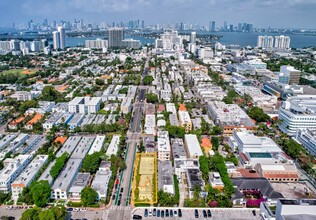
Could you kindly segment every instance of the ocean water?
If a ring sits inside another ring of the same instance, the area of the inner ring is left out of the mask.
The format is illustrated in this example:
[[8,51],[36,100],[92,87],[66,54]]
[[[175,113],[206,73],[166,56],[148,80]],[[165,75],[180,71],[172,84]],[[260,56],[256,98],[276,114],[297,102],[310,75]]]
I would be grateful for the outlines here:
[[[219,41],[219,42],[223,44],[228,45],[236,44],[242,47],[251,46],[256,46],[257,42],[257,37],[260,35],[269,35],[273,36],[282,35],[279,33],[264,33],[254,32],[250,33],[236,32],[216,32],[212,34],[214,34],[222,36]],[[296,34],[293,33],[289,34],[282,34],[291,38],[291,47],[293,48],[316,47],[316,34],[310,34],[298,33]],[[77,46],[83,46],[86,40],[100,38],[104,38],[104,36],[96,36],[94,37],[83,37],[77,38],[79,37],[66,38],[66,43],[68,47]],[[133,37],[126,35],[125,38],[132,38],[138,40],[140,40],[143,45],[150,44],[154,44],[154,39],[147,38],[141,37]],[[10,32],[18,32],[13,29],[0,29],[0,34]],[[197,32],[200,33],[210,33],[208,32]]]

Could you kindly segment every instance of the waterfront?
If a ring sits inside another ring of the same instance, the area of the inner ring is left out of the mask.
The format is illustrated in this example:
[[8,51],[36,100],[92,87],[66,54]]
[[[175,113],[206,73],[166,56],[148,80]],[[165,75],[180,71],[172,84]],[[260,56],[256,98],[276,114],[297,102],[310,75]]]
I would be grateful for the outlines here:
[[[242,47],[250,46],[254,47],[257,43],[257,37],[260,35],[270,35],[272,36],[281,35],[281,33],[267,33],[253,32],[249,33],[245,32],[213,32],[212,34],[222,36],[219,41],[221,43],[225,45],[230,45],[234,44],[239,45]],[[293,48],[316,47],[316,34],[292,33],[286,33],[285,35],[291,37],[291,47]],[[89,40],[99,38],[103,38],[106,36],[96,36],[92,37],[66,37],[67,46],[70,47],[80,46],[84,46],[85,40]],[[135,36],[126,35],[125,38],[132,38],[138,40],[140,40],[143,45],[154,44],[154,39],[150,38]],[[13,32],[18,32],[17,30],[11,29],[0,29],[0,33]],[[211,32],[196,32],[201,34],[205,33],[209,34]],[[190,35],[190,30],[186,32]]]

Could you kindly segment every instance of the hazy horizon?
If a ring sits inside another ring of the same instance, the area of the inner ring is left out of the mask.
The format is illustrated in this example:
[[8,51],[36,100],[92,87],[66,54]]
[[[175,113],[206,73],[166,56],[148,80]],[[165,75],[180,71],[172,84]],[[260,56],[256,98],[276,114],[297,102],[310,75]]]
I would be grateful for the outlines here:
[[175,0],[171,1],[163,0],[79,0],[53,0],[55,1],[41,0],[12,0],[8,1],[1,1],[0,6],[3,10],[0,14],[0,27],[11,27],[13,22],[17,24],[24,23],[32,19],[37,23],[41,23],[46,17],[50,23],[54,20],[58,21],[63,20],[73,21],[75,18],[80,19],[84,19],[85,23],[96,23],[105,22],[110,25],[114,20],[116,22],[134,20],[145,20],[145,24],[172,24],[182,22],[187,23],[198,24],[207,26],[209,21],[216,20],[216,26],[221,28],[226,20],[228,25],[232,24],[236,25],[240,22],[252,23],[255,27],[288,28],[316,29],[315,21],[316,17],[316,0],[207,0]]

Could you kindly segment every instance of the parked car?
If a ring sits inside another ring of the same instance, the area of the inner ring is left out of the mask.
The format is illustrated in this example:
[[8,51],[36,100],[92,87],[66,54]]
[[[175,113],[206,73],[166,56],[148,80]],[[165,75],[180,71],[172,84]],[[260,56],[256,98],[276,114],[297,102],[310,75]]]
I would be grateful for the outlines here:
[[209,210],[207,210],[207,213],[208,217],[212,217],[211,211]]
[[182,217],[182,211],[183,210],[179,209],[178,210],[179,217]]
[[195,209],[194,214],[195,214],[195,218],[199,218],[199,214],[197,209]]
[[158,208],[157,213],[157,217],[160,217],[160,210]]
[[204,210],[202,211],[204,218],[207,218],[207,214],[206,210]]
[[145,209],[144,213],[144,217],[148,217],[148,209]]

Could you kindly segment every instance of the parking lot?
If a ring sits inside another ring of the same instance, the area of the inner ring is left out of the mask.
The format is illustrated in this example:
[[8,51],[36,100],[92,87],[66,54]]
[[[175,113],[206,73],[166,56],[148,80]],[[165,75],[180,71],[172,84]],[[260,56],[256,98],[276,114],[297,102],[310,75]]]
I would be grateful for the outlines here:
[[[146,208],[136,208],[132,210],[132,214],[131,219],[133,219],[133,215],[139,215],[143,217],[142,219],[184,219],[188,220],[193,219],[202,219],[204,218],[203,214],[203,210],[210,210],[211,212],[212,217],[207,217],[208,219],[225,220],[255,220],[260,219],[259,214],[259,209],[253,209],[231,208],[196,208],[198,211],[199,217],[197,218],[195,216],[195,211],[194,213],[195,208],[181,208],[182,213],[182,217],[176,216],[170,217],[170,210],[176,211],[178,211],[178,208],[169,208],[159,207],[155,209],[158,210],[164,210],[164,217],[163,217],[152,216],[144,217],[144,213]],[[166,217],[166,209],[168,209],[169,211],[169,217]],[[253,210],[255,210],[255,215],[253,214]],[[151,207],[152,211],[155,207]],[[151,209],[148,206],[147,210]]]

